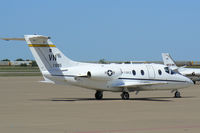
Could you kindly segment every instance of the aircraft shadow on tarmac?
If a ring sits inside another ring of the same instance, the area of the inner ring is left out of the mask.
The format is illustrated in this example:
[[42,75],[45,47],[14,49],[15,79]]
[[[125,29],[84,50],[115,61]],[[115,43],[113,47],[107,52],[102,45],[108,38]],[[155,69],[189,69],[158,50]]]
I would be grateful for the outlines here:
[[[94,98],[54,98],[50,101],[121,101],[119,100],[125,101],[127,100],[123,100],[121,98],[105,98],[101,100],[97,100]],[[172,101],[170,100],[161,99],[159,96],[159,98],[157,97],[158,98],[148,97],[150,98],[131,98],[128,100],[127,101],[132,101],[136,100],[147,101],[164,101],[162,102]]]
[[[150,101],[165,102],[173,102],[173,99],[176,99],[172,97],[145,97],[143,98],[131,98],[128,100],[123,100],[120,98],[104,98],[101,100],[97,100],[94,98],[60,98],[44,99],[36,99],[32,101],[52,101],[57,102],[61,101],[68,102],[83,101],[121,101],[119,100],[126,101]],[[181,99],[188,98],[195,98],[192,96],[184,96],[186,97],[181,97]]]

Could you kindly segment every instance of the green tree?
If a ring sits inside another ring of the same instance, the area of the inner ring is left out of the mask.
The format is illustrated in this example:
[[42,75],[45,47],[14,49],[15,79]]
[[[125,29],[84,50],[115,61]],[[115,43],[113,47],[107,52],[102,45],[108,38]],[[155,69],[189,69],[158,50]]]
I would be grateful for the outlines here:
[[27,64],[25,63],[21,63],[20,66],[27,67]]
[[32,66],[36,66],[34,67],[38,66],[35,60],[32,61]]
[[17,58],[19,59],[16,59],[16,61],[25,61],[21,58]]
[[11,61],[8,59],[4,59],[1,61]]
[[106,60],[104,59],[100,59],[98,62],[98,63],[103,64],[107,64]]

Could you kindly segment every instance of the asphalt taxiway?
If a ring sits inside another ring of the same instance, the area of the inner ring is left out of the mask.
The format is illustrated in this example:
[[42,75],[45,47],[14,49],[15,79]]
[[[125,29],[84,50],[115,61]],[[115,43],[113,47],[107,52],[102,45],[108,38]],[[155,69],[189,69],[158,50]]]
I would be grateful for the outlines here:
[[34,76],[32,77],[0,77],[0,132],[5,133],[134,133],[167,133],[171,132],[176,133],[200,133],[200,85],[195,85],[189,88],[181,90],[182,98],[174,98],[172,93],[165,91],[161,91],[141,92],[137,95],[130,93],[131,100],[123,101],[120,97],[120,93],[104,92],[104,100],[95,100],[94,95],[95,91],[85,89],[76,87],[72,87],[57,85],[40,83],[39,81],[43,78],[38,76]]

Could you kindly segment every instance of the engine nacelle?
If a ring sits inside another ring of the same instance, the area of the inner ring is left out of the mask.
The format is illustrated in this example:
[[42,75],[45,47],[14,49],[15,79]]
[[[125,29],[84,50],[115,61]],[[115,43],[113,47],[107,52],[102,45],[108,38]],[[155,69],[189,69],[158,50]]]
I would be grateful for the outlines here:
[[121,69],[117,68],[106,68],[108,69],[104,68],[100,68],[98,71],[98,69],[94,70],[91,70],[87,72],[87,77],[95,80],[108,80],[117,79],[120,75],[121,77],[122,73]]

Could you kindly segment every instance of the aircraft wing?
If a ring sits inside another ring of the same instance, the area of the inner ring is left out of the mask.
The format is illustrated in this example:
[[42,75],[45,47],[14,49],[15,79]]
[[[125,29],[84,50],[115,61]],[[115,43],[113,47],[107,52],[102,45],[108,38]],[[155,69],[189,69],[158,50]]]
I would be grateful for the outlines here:
[[115,87],[123,88],[126,87],[128,88],[133,87],[133,88],[136,87],[148,86],[155,85],[160,85],[167,84],[167,82],[157,83],[143,82],[121,82],[123,83],[119,83],[112,86]]
[[170,67],[170,69],[171,69],[175,72],[181,74],[180,71],[182,69],[186,67],[186,64],[185,66],[177,67]]

